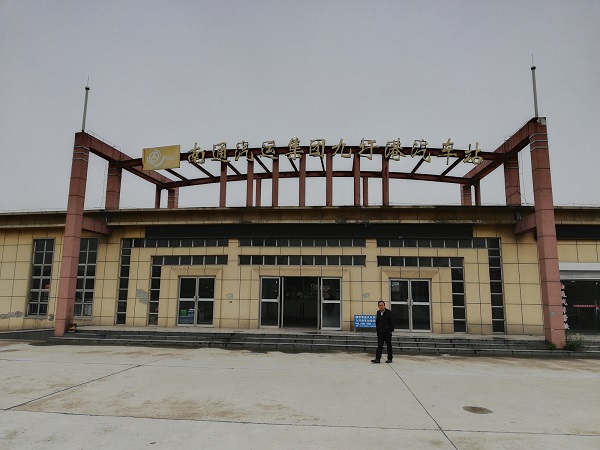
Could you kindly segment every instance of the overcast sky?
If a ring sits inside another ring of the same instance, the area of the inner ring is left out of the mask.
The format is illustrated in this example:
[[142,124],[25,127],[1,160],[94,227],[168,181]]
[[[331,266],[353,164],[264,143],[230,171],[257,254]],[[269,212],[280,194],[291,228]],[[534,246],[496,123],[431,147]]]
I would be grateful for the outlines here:
[[[405,147],[422,138],[437,148],[450,137],[459,149],[478,142],[481,150],[493,150],[534,115],[530,65],[534,55],[540,116],[547,116],[555,205],[600,205],[600,151],[595,133],[600,126],[600,1],[324,1],[168,1],[0,0],[0,152],[2,164],[0,211],[66,210],[74,133],[81,130],[85,86],[89,76],[90,92],[86,127],[133,157],[141,157],[142,148],[179,144],[184,153],[196,143],[205,149],[225,140],[230,148],[243,139],[255,148],[268,139],[285,146],[293,136],[306,145],[310,139],[325,138],[330,145],[342,138],[348,145],[359,145],[361,138],[374,139],[380,144],[399,137]],[[392,182],[391,204],[457,204],[460,200],[458,185],[397,181]],[[125,173],[120,206],[128,208],[153,207],[155,187]],[[103,208],[106,163],[92,156],[85,208]],[[180,190],[180,207],[218,205],[217,185]],[[504,204],[503,176],[500,169],[482,184],[483,204]],[[533,203],[529,151],[521,153],[523,203]],[[336,204],[352,204],[351,180],[335,181],[334,192]],[[297,181],[289,180],[280,187],[280,205],[297,205]],[[307,204],[323,206],[325,193],[323,179],[311,181]],[[228,206],[242,206],[245,200],[245,183],[228,187]],[[372,181],[368,196],[372,203],[381,203],[380,181]]]

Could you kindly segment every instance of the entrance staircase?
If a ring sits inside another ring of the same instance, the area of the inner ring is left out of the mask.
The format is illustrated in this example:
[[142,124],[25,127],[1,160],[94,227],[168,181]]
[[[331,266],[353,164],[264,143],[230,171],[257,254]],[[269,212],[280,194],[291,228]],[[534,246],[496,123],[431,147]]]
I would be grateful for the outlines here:
[[[378,341],[374,332],[337,332],[293,330],[277,330],[277,332],[263,332],[259,330],[216,331],[212,329],[183,331],[168,329],[125,329],[117,327],[95,328],[82,327],[74,333],[68,333],[61,337],[48,336],[45,340],[51,344],[136,345],[146,346],[193,347],[204,347],[230,349],[243,349],[263,352],[272,351],[295,352],[327,352],[331,351],[358,352],[373,354]],[[600,338],[585,339],[583,347],[578,351],[551,350],[543,338],[538,336],[504,336],[412,334],[395,333],[393,337],[394,355],[408,354],[449,355],[511,356],[600,358]]]

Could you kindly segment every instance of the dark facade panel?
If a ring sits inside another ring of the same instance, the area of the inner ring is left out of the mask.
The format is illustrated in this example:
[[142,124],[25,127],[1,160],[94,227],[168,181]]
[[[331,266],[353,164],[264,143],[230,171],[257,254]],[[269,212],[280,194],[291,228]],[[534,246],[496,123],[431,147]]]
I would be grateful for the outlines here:
[[558,240],[580,240],[585,239],[596,240],[600,240],[600,225],[556,225],[556,234]]
[[224,238],[289,237],[329,237],[400,238],[404,237],[423,238],[471,238],[473,234],[473,226],[466,224],[372,224],[368,223],[358,224],[285,223],[285,224],[230,224],[151,226],[146,227],[146,238],[194,238],[201,237]]

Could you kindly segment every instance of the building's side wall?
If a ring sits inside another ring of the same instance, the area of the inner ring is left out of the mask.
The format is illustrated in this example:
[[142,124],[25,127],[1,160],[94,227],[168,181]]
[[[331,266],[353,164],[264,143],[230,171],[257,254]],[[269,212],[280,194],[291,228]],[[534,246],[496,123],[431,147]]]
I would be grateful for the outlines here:
[[[521,235],[514,235],[512,226],[477,226],[475,231],[476,236],[497,237],[501,239],[503,281],[506,327],[507,334],[544,335],[543,324],[537,244],[532,232]],[[479,266],[480,274],[485,278],[485,264],[481,260]]]
[[[377,267],[377,256],[451,257],[464,259],[465,295],[468,333],[487,334],[492,333],[489,278],[486,249],[432,248],[378,248],[375,239],[368,239],[365,247],[343,248],[285,248],[286,254],[352,254],[366,256],[366,266],[332,267],[299,267],[249,266],[239,265],[239,256],[245,254],[279,255],[285,250],[276,247],[239,247],[239,240],[231,238],[228,247],[139,249],[132,250],[128,292],[126,326],[146,326],[148,319],[148,300],[152,257],[160,255],[188,255],[227,254],[229,264],[221,266],[162,266],[158,326],[175,327],[177,318],[178,279],[182,276],[210,276],[215,278],[214,328],[259,328],[260,276],[310,276],[342,278],[342,329],[351,331],[354,314],[372,314],[377,300],[390,301],[390,279],[422,278],[431,280],[432,328],[433,333],[450,333],[454,332],[450,269],[430,267]],[[3,231],[0,235],[1,260],[0,279],[0,330],[52,328],[56,298],[62,243],[60,230],[43,230]],[[508,334],[542,334],[542,326],[536,244],[532,235],[514,236],[509,227],[494,226],[476,227],[476,237],[496,237],[501,238],[506,324]],[[76,318],[77,325],[114,325],[120,268],[121,238],[143,238],[144,227],[115,228],[110,237],[99,237],[98,255],[92,318]],[[42,238],[53,238],[55,243],[48,315],[44,317],[27,317],[26,312],[31,272],[33,241]],[[576,251],[577,261],[596,262],[598,258],[597,244],[581,243],[561,243],[561,260],[569,259],[563,253]]]
[[113,325],[115,320],[115,300],[117,293],[119,267],[120,241],[118,236],[114,236],[107,237],[99,237],[98,256],[96,271],[96,281],[94,295],[93,313],[91,319],[78,319],[76,322],[81,325]]
[[[182,276],[210,276],[215,278],[214,328],[255,329],[259,327],[260,305],[260,276],[308,276],[341,278],[342,330],[352,330],[354,314],[374,314],[377,300],[390,301],[390,279],[422,278],[431,280],[431,304],[432,329],[434,333],[454,333],[451,269],[444,267],[378,267],[378,256],[461,258],[464,263],[465,302],[468,334],[488,334],[493,333],[489,267],[487,250],[479,248],[458,248],[378,247],[376,238],[367,238],[365,247],[241,247],[236,236],[231,236],[227,247],[177,248],[132,248],[127,297],[127,326],[147,326],[152,257],[162,255],[227,255],[227,265],[197,266],[161,266],[158,326],[175,327],[177,322],[178,279]],[[0,330],[52,328],[60,269],[63,230],[55,225],[57,218],[41,216],[49,223],[28,223],[21,227],[13,225],[0,230]],[[504,217],[486,217],[478,213],[479,224],[473,226],[474,238],[496,238],[500,240],[502,263],[502,284],[507,334],[543,335],[543,325],[537,248],[534,233],[515,235],[513,223]],[[152,219],[132,214],[120,218],[122,225],[112,224],[110,236],[84,233],[82,237],[96,237],[99,243],[92,318],[75,318],[77,325],[114,325],[117,305],[122,239],[145,238],[145,223],[167,224],[180,222],[186,217],[173,215]],[[26,315],[31,279],[33,245],[34,239],[54,239],[53,264],[47,316],[31,317]],[[363,255],[366,259],[366,266],[275,266],[239,265],[241,255],[298,255]],[[600,263],[600,240],[558,240],[559,262]],[[268,223],[305,220],[323,223],[325,213],[319,209],[267,211]],[[452,219],[458,223],[470,223],[464,212],[457,212],[455,217],[429,210],[408,210],[401,218],[428,222]],[[200,218],[191,213],[184,223],[235,223],[238,214],[215,211]],[[383,222],[400,219],[399,213],[374,210],[368,212]],[[265,217],[252,209],[239,214],[256,214],[255,221]]]
[[94,294],[94,310],[92,318],[79,318],[74,321],[79,325],[111,326],[115,324],[116,307],[120,274],[121,240],[124,238],[134,238],[143,237],[144,227],[127,227],[125,228],[115,228],[110,236],[100,238],[96,284],[96,288]]
[[[259,327],[260,277],[300,276],[342,278],[342,330],[352,330],[354,314],[373,314],[378,300],[390,301],[390,280],[419,278],[431,280],[432,328],[433,333],[454,333],[453,314],[452,281],[449,268],[425,267],[378,267],[377,256],[434,257],[463,258],[467,325],[467,333],[488,334],[493,333],[488,254],[487,249],[457,248],[379,248],[375,239],[367,239],[365,247],[340,248],[240,247],[238,239],[230,238],[228,247],[192,248],[152,248],[132,249],[126,324],[130,326],[147,326],[151,261],[153,256],[186,256],[224,254],[228,256],[228,264],[220,266],[163,266],[161,270],[160,301],[158,326],[176,327],[179,279],[183,276],[207,276],[215,278],[214,328],[245,328],[254,329]],[[500,238],[501,242],[506,331],[510,334],[543,334],[536,244],[532,235],[514,236],[510,226],[482,226],[476,228],[476,236]],[[238,264],[240,255],[279,255],[284,254],[311,255],[315,253],[365,255],[367,264],[363,267],[355,266],[255,266]],[[100,311],[107,311],[106,322],[114,321],[115,290],[114,281],[105,280],[112,287],[107,295],[102,296]],[[112,280],[118,263],[118,249],[113,249],[112,254]],[[115,245],[117,241],[115,236],[111,245]]]
[[600,241],[594,240],[558,240],[558,247],[559,261],[562,263],[600,263]]
[[[159,319],[158,326],[176,327],[179,278],[183,276],[215,277],[214,328],[247,328],[254,329],[259,327],[260,277],[311,277],[342,278],[342,329],[351,330],[355,314],[372,314],[376,309],[376,302],[381,299],[390,304],[390,280],[397,278],[423,278],[431,280],[432,298],[432,326],[435,333],[453,333],[451,283],[450,268],[424,268],[412,267],[394,268],[377,266],[377,256],[381,254],[392,255],[402,252],[403,256],[439,256],[456,257],[459,249],[378,249],[374,240],[368,240],[365,248],[343,249],[344,253],[363,254],[368,258],[366,267],[344,266],[336,267],[252,266],[238,265],[239,254],[281,255],[283,249],[274,247],[239,247],[238,240],[230,238],[228,247],[163,249],[136,249],[132,251],[127,313],[127,326],[146,326],[148,309],[149,276],[152,256],[176,256],[224,253],[228,255],[228,264],[224,266],[162,266],[161,277]],[[487,259],[486,250],[464,249],[468,261],[475,261],[467,266],[467,278],[473,280],[467,313],[470,321],[469,332],[490,333],[491,329],[489,308],[477,306],[481,292],[485,293],[489,306],[489,280],[482,276],[481,287],[477,281],[478,273],[477,259]],[[334,248],[285,248],[285,254],[333,254],[341,250]],[[487,323],[482,332],[482,323]],[[114,305],[114,297],[110,302]]]
[[[28,329],[52,328],[58,288],[59,269],[60,265],[62,245],[62,230],[52,228],[46,229],[20,229],[11,230],[0,230],[0,331]],[[27,316],[27,310],[32,268],[33,246],[34,239],[54,239],[54,245],[52,271],[47,314],[37,317]]]

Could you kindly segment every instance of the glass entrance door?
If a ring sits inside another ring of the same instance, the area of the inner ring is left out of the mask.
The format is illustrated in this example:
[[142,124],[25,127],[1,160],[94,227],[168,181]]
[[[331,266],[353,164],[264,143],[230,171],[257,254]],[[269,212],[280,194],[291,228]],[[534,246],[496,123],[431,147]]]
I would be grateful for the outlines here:
[[341,329],[341,279],[337,278],[302,277],[261,277],[260,308],[260,327],[285,327],[319,329]]
[[261,280],[261,297],[260,320],[260,327],[279,327],[280,325],[279,313],[280,309],[280,277],[263,277]]
[[430,280],[422,279],[397,279],[391,281],[390,289],[391,309],[393,313],[395,321],[395,328],[399,330],[416,331],[431,331],[431,309]]
[[341,279],[337,278],[321,278],[321,329],[341,329]]
[[214,278],[202,277],[181,277],[179,284],[178,316],[177,325],[213,325],[214,288]]
[[282,323],[281,327],[307,328],[318,329],[319,309],[318,305],[319,301],[319,277],[283,277]]

